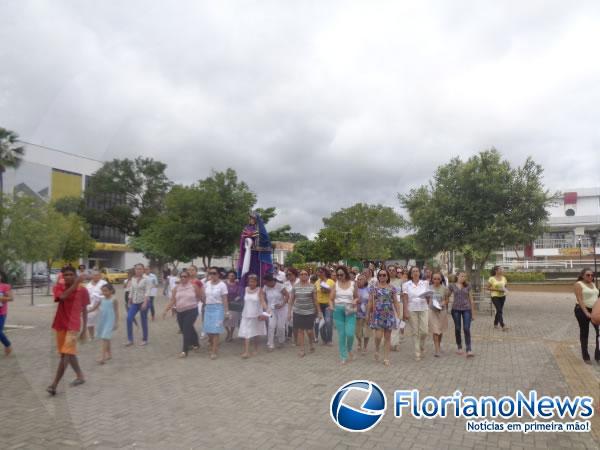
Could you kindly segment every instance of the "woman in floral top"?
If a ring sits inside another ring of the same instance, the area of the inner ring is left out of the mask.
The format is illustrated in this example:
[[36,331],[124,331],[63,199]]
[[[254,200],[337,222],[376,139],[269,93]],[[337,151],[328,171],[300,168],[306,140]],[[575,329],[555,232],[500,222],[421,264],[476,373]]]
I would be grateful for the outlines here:
[[397,291],[395,287],[390,284],[390,277],[386,270],[380,270],[377,275],[378,281],[375,285],[371,287],[369,305],[369,323],[371,328],[375,330],[375,345],[376,347],[375,360],[379,361],[379,350],[382,338],[384,338],[384,358],[383,362],[387,367],[389,364],[389,356],[391,344],[391,339],[392,329],[397,326],[399,314],[399,305]]

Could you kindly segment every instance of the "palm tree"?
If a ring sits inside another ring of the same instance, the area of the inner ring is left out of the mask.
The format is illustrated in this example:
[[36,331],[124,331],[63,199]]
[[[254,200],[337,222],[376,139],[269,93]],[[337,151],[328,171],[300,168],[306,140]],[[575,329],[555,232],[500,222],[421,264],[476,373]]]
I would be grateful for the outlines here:
[[25,150],[23,146],[18,146],[18,134],[10,130],[0,127],[0,199],[2,198],[3,192],[3,174],[7,168],[18,168],[22,161],[22,157]]

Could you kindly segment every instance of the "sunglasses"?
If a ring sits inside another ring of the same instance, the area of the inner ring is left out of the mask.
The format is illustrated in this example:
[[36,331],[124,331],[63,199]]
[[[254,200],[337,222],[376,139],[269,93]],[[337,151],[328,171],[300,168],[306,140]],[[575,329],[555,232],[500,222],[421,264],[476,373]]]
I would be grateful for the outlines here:
[[593,277],[593,274],[589,273],[587,274],[583,275],[586,277]]
[[215,272],[209,272],[209,275],[216,275],[219,273]]

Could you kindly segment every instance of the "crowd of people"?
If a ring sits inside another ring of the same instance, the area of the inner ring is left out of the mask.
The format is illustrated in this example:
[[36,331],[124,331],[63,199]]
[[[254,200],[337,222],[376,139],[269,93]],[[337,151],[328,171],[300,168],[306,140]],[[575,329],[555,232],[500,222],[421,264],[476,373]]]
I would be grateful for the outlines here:
[[[442,272],[426,268],[371,264],[363,270],[353,267],[288,268],[275,264],[273,271],[262,277],[262,286],[257,275],[250,272],[244,287],[233,270],[228,272],[216,267],[209,268],[205,278],[200,280],[196,266],[171,271],[163,277],[167,302],[161,317],[175,316],[182,339],[180,358],[187,358],[190,352],[198,351],[204,338],[210,359],[218,358],[221,335],[229,343],[237,336],[243,342],[241,357],[245,359],[257,355],[263,335],[268,353],[293,342],[300,358],[314,352],[317,344],[332,346],[335,329],[340,363],[347,364],[359,354],[364,355],[371,351],[373,359],[389,366],[393,350],[398,352],[408,325],[412,333],[415,360],[420,361],[425,355],[428,335],[432,337],[434,358],[443,354],[442,340],[451,317],[454,323],[456,354],[474,357],[470,328],[476,312],[472,287],[463,271],[447,277]],[[84,384],[85,380],[77,359],[77,341],[85,338],[101,342],[98,363],[105,364],[112,358],[111,341],[120,321],[119,304],[114,287],[103,278],[100,271],[69,267],[63,269],[52,294],[58,305],[53,323],[60,360],[54,380],[46,390],[53,395],[67,368],[71,366],[77,375],[72,385]],[[134,325],[142,330],[137,344],[144,347],[149,341],[149,322],[156,319],[156,298],[160,283],[157,276],[141,264],[136,264],[124,286],[126,347],[134,346]],[[598,293],[591,269],[583,269],[575,285],[576,304],[574,313],[579,325],[583,361],[591,363],[587,348],[590,322],[596,333],[595,360],[600,364],[599,318]],[[494,327],[507,331],[503,314],[508,288],[501,267],[494,267],[484,287],[490,294],[495,311]],[[10,285],[0,282],[0,339],[8,356],[13,349],[3,331],[8,305],[13,296]]]

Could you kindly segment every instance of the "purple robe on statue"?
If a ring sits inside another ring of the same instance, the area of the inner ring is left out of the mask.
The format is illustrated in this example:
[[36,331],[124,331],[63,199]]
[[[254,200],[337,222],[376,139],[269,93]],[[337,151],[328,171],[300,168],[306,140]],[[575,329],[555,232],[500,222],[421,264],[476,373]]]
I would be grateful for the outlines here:
[[[263,285],[263,277],[268,273],[272,273],[273,269],[272,256],[272,248],[269,236],[259,215],[255,214],[256,224],[249,224],[245,226],[241,234],[240,241],[240,255],[238,263],[238,278],[240,281],[240,294],[243,298],[247,284],[247,279],[249,274],[257,274],[259,287]],[[250,261],[248,271],[243,274],[244,261],[246,257],[246,239],[251,239],[252,243],[250,250]]]

